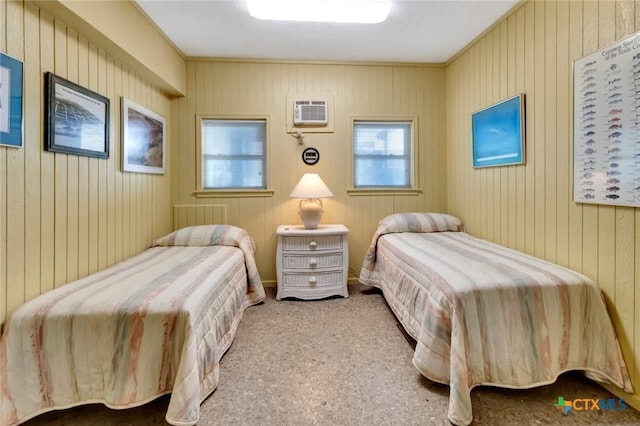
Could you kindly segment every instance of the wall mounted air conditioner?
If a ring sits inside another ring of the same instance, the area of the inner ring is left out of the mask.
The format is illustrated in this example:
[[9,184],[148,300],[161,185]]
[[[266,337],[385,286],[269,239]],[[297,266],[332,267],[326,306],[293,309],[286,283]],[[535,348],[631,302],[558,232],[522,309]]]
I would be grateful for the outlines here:
[[326,125],[328,121],[327,101],[314,100],[316,101],[294,101],[294,124],[299,125]]

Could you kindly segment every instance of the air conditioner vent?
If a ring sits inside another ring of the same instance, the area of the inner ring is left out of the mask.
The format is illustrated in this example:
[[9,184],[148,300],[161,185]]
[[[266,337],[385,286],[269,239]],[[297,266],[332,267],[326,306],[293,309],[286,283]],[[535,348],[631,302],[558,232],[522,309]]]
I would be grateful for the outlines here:
[[327,118],[327,101],[314,100],[316,101],[294,101],[294,124],[301,125],[326,125],[328,121]]

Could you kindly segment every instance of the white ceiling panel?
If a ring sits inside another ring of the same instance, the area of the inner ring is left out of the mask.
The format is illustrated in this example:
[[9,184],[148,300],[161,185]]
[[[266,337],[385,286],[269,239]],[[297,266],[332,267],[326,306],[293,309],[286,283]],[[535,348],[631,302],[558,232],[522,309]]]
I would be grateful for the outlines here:
[[351,24],[305,23],[256,20],[249,15],[243,0],[202,0],[196,1],[164,0],[135,0],[143,11],[187,57],[347,61],[363,61],[441,63],[448,60],[521,0],[394,0],[388,20],[379,24]]

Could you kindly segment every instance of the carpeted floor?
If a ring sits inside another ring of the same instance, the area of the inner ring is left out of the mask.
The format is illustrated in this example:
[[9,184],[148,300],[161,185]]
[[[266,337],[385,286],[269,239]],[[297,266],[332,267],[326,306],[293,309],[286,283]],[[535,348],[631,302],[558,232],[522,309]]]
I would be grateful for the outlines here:
[[[447,425],[448,387],[430,382],[419,374],[412,364],[412,348],[397,325],[395,318],[378,291],[364,286],[352,286],[349,299],[333,298],[319,301],[275,300],[275,289],[268,289],[268,298],[264,304],[247,309],[233,344],[222,360],[219,388],[201,405],[200,426],[223,425]],[[565,416],[553,406],[561,396],[566,400],[589,398],[616,398],[603,388],[578,373],[570,373],[560,377],[556,384],[528,390],[512,390],[484,387],[472,390],[474,425],[640,425],[640,413],[630,408],[616,411],[571,411]],[[120,411],[109,410],[98,404],[44,414],[26,423],[27,426],[54,425],[76,426],[93,425],[163,425],[169,397],[165,396],[141,407]]]

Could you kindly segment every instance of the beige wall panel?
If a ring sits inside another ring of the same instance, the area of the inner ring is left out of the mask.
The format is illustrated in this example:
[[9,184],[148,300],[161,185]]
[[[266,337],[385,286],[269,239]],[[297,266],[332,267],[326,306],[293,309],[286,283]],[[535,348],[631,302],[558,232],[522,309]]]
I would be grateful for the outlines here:
[[570,131],[573,115],[569,105],[570,93],[569,88],[572,82],[572,66],[570,61],[566,60],[569,56],[569,26],[561,24],[569,22],[569,2],[558,2],[556,16],[557,21],[556,40],[556,57],[565,59],[556,61],[556,95],[557,99],[556,110],[556,171],[556,191],[555,226],[556,237],[550,239],[555,243],[556,253],[555,262],[564,266],[568,266],[569,229],[568,212],[571,201],[572,184],[570,178],[572,159],[569,154],[572,143]]
[[[40,275],[41,271],[40,252],[40,199],[41,195],[40,178],[40,152],[42,148],[41,143],[24,143],[25,162],[28,166],[25,171],[25,223],[29,224],[25,229],[24,243],[25,251],[25,259],[28,259],[28,266],[25,262],[25,298],[31,298],[40,293]],[[23,128],[24,133],[23,141],[41,141],[42,126],[40,98],[42,91],[38,83],[24,86],[24,117],[36,117],[36,122]],[[38,64],[40,60],[39,41],[39,33],[28,30],[25,34],[25,49],[24,64]],[[25,3],[25,28],[36,28],[39,24],[38,10],[31,3]],[[41,77],[39,66],[24,66],[24,81],[38,82]],[[6,289],[0,289],[0,298],[6,294]],[[5,317],[1,314],[0,319]]]
[[[157,237],[171,231],[170,174],[136,176],[142,183],[133,194],[121,183],[134,175],[120,171],[117,145],[120,141],[118,119],[123,78],[138,86],[138,102],[155,110],[166,117],[170,116],[170,97],[138,76],[135,70],[123,70],[109,52],[89,43],[83,34],[59,21],[30,2],[1,1],[0,6],[0,20],[3,30],[0,34],[1,49],[24,62],[24,146],[20,150],[0,146],[0,217],[0,277],[0,323],[18,305],[55,286],[59,286],[143,250]],[[111,101],[110,158],[106,160],[48,152],[43,149],[44,75],[48,70],[108,97]],[[140,203],[134,217],[123,207],[131,203]],[[129,230],[144,229],[135,238],[129,239]],[[170,151],[171,137],[166,140]]]
[[[500,224],[495,227],[499,230],[499,241],[504,245],[508,245],[509,222],[511,221],[508,209],[509,204],[508,193],[510,174],[510,170],[514,167],[501,167],[496,169],[500,174],[500,202],[499,206],[500,214]],[[499,26],[500,32],[500,52],[507,52],[504,54],[500,55],[499,92],[498,99],[506,99],[510,93],[508,93],[508,85],[509,79],[508,66],[510,62],[510,53],[508,49],[508,20],[504,20]]]
[[[556,245],[557,224],[556,219],[557,208],[556,191],[558,185],[556,169],[558,143],[567,143],[567,141],[557,141],[557,102],[550,102],[544,104],[544,143],[545,147],[544,160],[545,187],[544,192],[545,207],[544,244],[544,257],[555,263],[557,258]],[[556,95],[557,87],[557,34],[557,2],[547,2],[545,5],[544,56],[544,71],[545,99],[551,99]]]
[[[118,160],[120,154],[120,150],[118,144],[120,140],[117,134],[120,128],[120,100],[115,89],[115,75],[116,65],[114,59],[106,56],[106,82],[105,91],[109,99],[112,99],[110,107],[111,123],[109,131],[110,133],[110,154],[109,158],[106,162],[107,178],[107,189],[106,200],[107,212],[106,227],[107,231],[106,244],[106,264],[109,265],[116,263],[116,207],[118,204],[116,198],[116,180]],[[153,211],[158,211],[155,205]]]
[[[491,38],[487,37],[478,44],[478,48],[474,49],[478,60],[472,60],[474,51],[465,55],[465,66],[474,66],[473,73],[478,77],[470,79],[468,86],[464,85],[457,89],[462,91],[460,98],[462,102],[470,102],[471,113],[477,111],[490,104],[487,92],[491,86],[488,78],[491,74],[492,62],[488,52],[492,50]],[[472,199],[477,209],[477,215],[469,219],[468,225],[469,230],[475,229],[479,232],[486,232],[487,216],[487,205],[483,196],[486,192],[487,172],[478,168],[474,173],[455,173],[462,176],[462,182],[474,188]],[[469,118],[462,122],[460,136],[467,141],[467,146],[461,146],[458,151],[458,156],[465,159],[460,167],[473,167],[472,152],[473,144],[472,140],[471,127],[468,123],[470,115],[465,114]],[[463,194],[452,191],[449,192],[459,194],[461,207],[466,203]],[[458,113],[463,113],[461,109]]]
[[[98,250],[98,263],[97,270],[103,270],[107,265],[107,190],[108,192],[107,168],[108,160],[98,160],[98,167],[98,239],[99,243]],[[94,91],[108,95],[106,84],[106,61],[105,52],[98,48],[96,54],[97,67],[95,75],[96,81],[93,87]],[[110,119],[113,114],[114,108],[110,101]],[[112,145],[113,139],[113,132],[110,131],[109,143]],[[117,104],[117,99],[114,99],[114,104]],[[113,124],[110,121],[110,130]],[[113,155],[110,151],[110,156]]]
[[545,111],[546,103],[542,101],[545,97],[546,90],[545,85],[546,68],[545,59],[545,12],[546,2],[534,2],[534,34],[535,38],[534,45],[534,90],[533,94],[536,100],[542,100],[534,103],[533,119],[527,123],[534,128],[533,151],[533,160],[530,165],[535,169],[535,183],[534,226],[534,254],[541,257],[545,257],[545,225],[546,201],[545,197],[546,181],[546,167],[547,160],[545,156],[546,143],[545,134]]
[[[66,220],[67,234],[66,273],[65,282],[74,280],[78,278],[78,232],[79,212],[78,208],[79,202],[79,180],[78,178],[79,156],[67,156],[67,175]],[[79,45],[78,34],[71,29],[66,29],[67,57],[67,73],[66,78],[72,81],[78,81],[79,75]]]
[[[79,156],[78,159],[78,230],[78,273],[78,277],[86,276],[89,272],[89,199],[90,195],[89,178],[89,157]],[[78,46],[78,83],[84,87],[88,87],[89,79],[89,41],[79,35]]]
[[[23,148],[19,149],[0,147],[0,149],[6,150],[7,187],[6,192],[7,215],[6,222],[6,258],[7,284],[12,287],[16,284],[16,294],[7,293],[7,309],[11,310],[24,299],[25,289],[24,279],[25,263],[24,251],[25,211],[25,152]],[[22,41],[24,30],[24,15],[22,5],[13,1],[7,4],[7,25],[6,29],[7,43],[7,54],[21,61],[24,61],[24,47]]]
[[[507,204],[508,227],[503,226],[503,244],[515,248],[517,243],[517,225],[516,209],[517,209],[517,171],[522,169],[521,167],[510,167],[506,169],[508,175],[507,191],[505,195],[505,199]],[[507,45],[507,63],[505,72],[506,74],[506,94],[516,94],[516,79],[513,72],[516,69],[516,45],[517,45],[516,31],[516,15],[513,14],[507,19],[507,33],[503,36]],[[506,73],[506,70],[512,70],[511,73]]]
[[[444,140],[444,71],[443,67],[256,62],[198,61],[187,62],[187,97],[172,101],[172,117],[179,117],[172,129],[173,139],[180,142],[174,146],[172,166],[178,170],[196,171],[198,115],[232,116],[263,114],[269,118],[268,151],[268,187],[274,191],[272,196],[236,198],[195,198],[197,177],[195,171],[178,175],[172,185],[173,203],[179,205],[226,204],[229,223],[243,227],[251,233],[258,246],[258,266],[264,282],[275,283],[275,230],[279,224],[300,223],[297,213],[297,200],[289,199],[289,194],[304,172],[319,173],[335,195],[325,201],[324,223],[343,223],[350,228],[350,268],[358,273],[372,234],[381,218],[392,212],[430,209],[438,212],[446,210],[445,169],[440,158],[446,155]],[[353,196],[346,192],[351,186],[352,137],[351,120],[355,117],[416,117],[418,125],[417,184],[424,194],[407,196]],[[305,135],[303,146],[287,132],[288,101],[294,97],[315,97],[326,96],[333,104],[331,119],[334,131],[318,133],[300,128]],[[319,163],[309,167],[299,159],[305,147],[315,147],[321,154]]]
[[[640,29],[640,1],[551,1],[527,1],[470,46],[447,67],[447,176],[449,192],[448,209],[462,218],[472,233],[506,245],[514,244],[520,250],[572,268],[589,276],[602,288],[609,306],[636,389],[640,389],[640,297],[637,287],[640,268],[640,213],[634,208],[574,203],[572,199],[572,179],[573,61]],[[455,128],[482,104],[487,105],[522,91],[526,98],[526,165],[481,170],[473,169],[459,152],[469,148],[467,136]],[[640,409],[640,390],[634,395],[623,395],[626,401]]]
[[[41,269],[40,288],[41,293],[54,287],[54,260],[55,244],[54,211],[55,181],[54,176],[55,170],[54,155],[42,151],[44,130],[41,137],[24,142],[37,146],[40,153],[40,195],[41,199],[40,208],[40,249],[41,253],[40,262]],[[39,86],[40,94],[44,93],[44,82],[42,74],[47,71],[53,71],[55,66],[54,33],[54,19],[49,15],[40,10],[40,66],[37,74],[38,78],[29,82],[25,81],[25,85],[32,84]],[[40,95],[40,107],[43,112],[45,105],[44,96]],[[30,66],[38,67],[38,64],[24,64]],[[24,124],[26,128],[28,122],[25,119]],[[30,117],[29,124],[34,120]],[[44,117],[41,118],[40,123],[44,121]],[[9,287],[8,292],[14,291]]]
[[212,205],[173,205],[173,229],[175,230],[189,226],[211,224],[228,224],[227,213],[227,206],[224,204],[216,204]]
[[636,325],[634,321],[635,317],[635,297],[629,297],[635,294],[636,281],[634,256],[639,255],[635,251],[634,233],[635,229],[635,209],[628,207],[616,207],[615,217],[615,228],[613,237],[615,244],[615,261],[613,266],[615,273],[614,292],[615,308],[611,312],[615,320],[618,331],[618,336],[621,341],[625,358],[629,360],[628,368],[632,377],[638,377],[638,365],[632,349],[634,342]]
[[[524,189],[526,186],[526,167],[516,167],[515,196],[516,209],[515,218],[515,236],[516,234],[515,248],[521,251],[525,251],[526,233],[526,192]],[[525,8],[521,7],[515,13],[516,17],[515,26],[514,44],[515,52],[515,86],[512,91],[515,93],[526,93],[525,84],[525,73],[526,69],[525,64]],[[525,137],[525,161],[527,161],[526,156],[526,134]],[[525,94],[525,113],[527,108],[527,100]]]
[[[583,224],[583,213],[582,204],[569,202],[569,267],[578,270],[582,270]],[[570,2],[570,10],[568,26],[570,31],[569,40],[569,61],[571,64],[582,56],[583,20],[583,11],[581,2]],[[569,88],[569,98],[568,102],[571,109],[570,120],[573,120],[573,80],[571,77]],[[571,141],[573,137],[573,127],[571,124],[569,127]],[[570,158],[572,162],[573,148],[570,144]],[[569,179],[573,186],[572,174]],[[573,72],[573,66],[571,66],[571,72]],[[574,191],[571,185],[570,191]]]
[[[0,5],[0,23],[2,23],[4,29],[5,27],[6,29],[7,21],[7,3],[5,2],[1,2]],[[8,51],[7,50],[7,41],[5,36],[3,35],[0,39],[0,49],[4,52]]]
[[525,113],[525,147],[526,155],[525,178],[524,193],[525,191],[525,211],[524,215],[525,227],[525,251],[532,254],[535,250],[535,197],[536,193],[535,189],[536,183],[534,160],[535,134],[534,117],[536,98],[533,96],[535,88],[535,56],[530,52],[534,52],[535,40],[535,3],[530,1],[523,6],[525,17],[524,28],[525,62],[524,72]]
[[[499,233],[500,215],[500,170],[493,168],[486,168],[482,171],[486,176],[485,191],[490,187],[494,189],[488,192],[488,201],[486,235],[490,238],[499,241],[499,234],[495,235],[497,230]],[[493,104],[499,100],[500,70],[500,38],[499,27],[492,31],[491,37],[488,41],[488,61],[487,88],[485,100],[487,103],[478,108],[482,108]]]
[[[46,153],[43,155],[49,155],[54,157],[54,230],[54,284],[57,287],[67,282],[66,265],[66,260],[68,253],[66,253],[67,243],[67,167],[68,155],[59,153]],[[53,70],[51,71],[63,78],[67,78],[67,67],[68,63],[66,27],[60,21],[54,21],[54,50],[56,53]]]
[[615,14],[616,24],[615,22],[616,39],[622,38],[633,33],[635,28],[634,15],[635,9],[634,0],[616,0]]

